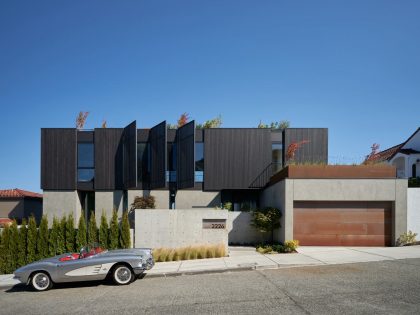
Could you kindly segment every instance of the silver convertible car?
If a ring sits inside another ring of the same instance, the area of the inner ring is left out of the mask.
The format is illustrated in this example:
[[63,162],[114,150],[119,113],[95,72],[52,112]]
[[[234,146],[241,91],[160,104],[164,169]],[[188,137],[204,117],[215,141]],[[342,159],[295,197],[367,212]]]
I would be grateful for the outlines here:
[[125,285],[130,283],[146,270],[150,269],[154,266],[154,261],[151,249],[136,249],[104,250],[95,244],[90,246],[86,246],[81,249],[80,253],[69,253],[38,261],[19,268],[14,273],[14,278],[27,285],[31,284],[34,289],[38,291],[44,291],[50,289],[54,283],[99,280],[103,280],[110,276],[116,285]]

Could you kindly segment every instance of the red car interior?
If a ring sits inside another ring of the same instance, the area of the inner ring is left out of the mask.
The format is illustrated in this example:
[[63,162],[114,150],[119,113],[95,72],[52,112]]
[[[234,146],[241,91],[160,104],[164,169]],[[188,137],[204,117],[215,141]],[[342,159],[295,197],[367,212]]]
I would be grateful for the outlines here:
[[60,258],[59,261],[63,262],[77,259],[81,259],[89,257],[95,255],[104,251],[102,248],[98,247],[97,248],[93,248],[88,252],[82,253],[81,258],[79,253],[73,253],[70,255]]

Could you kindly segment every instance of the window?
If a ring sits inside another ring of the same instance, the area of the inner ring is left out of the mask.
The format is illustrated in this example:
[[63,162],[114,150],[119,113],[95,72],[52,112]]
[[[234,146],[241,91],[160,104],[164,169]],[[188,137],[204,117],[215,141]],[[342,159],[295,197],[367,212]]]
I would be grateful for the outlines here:
[[204,143],[202,142],[196,142],[195,145],[195,182],[203,182],[204,168]]
[[78,182],[88,182],[93,181],[94,177],[94,143],[78,143]]
[[150,161],[151,157],[150,155],[149,144],[145,142],[139,142],[141,143],[137,143],[137,172],[138,182],[148,182],[150,174],[150,169],[151,165]]
[[273,169],[273,173],[275,173],[282,169],[282,152],[283,148],[282,143],[272,143],[272,157]]

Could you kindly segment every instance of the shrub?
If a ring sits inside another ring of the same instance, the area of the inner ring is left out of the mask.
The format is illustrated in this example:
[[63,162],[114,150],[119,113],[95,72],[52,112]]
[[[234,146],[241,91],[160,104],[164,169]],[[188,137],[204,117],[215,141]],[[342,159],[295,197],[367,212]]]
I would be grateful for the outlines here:
[[158,248],[153,250],[153,256],[156,262],[175,261],[182,260],[211,258],[222,257],[226,256],[226,252],[225,247],[222,243],[218,245],[212,245],[192,246],[177,248]]
[[408,179],[408,187],[420,187],[420,177],[413,177]]
[[155,197],[151,195],[147,196],[140,197],[138,196],[135,197],[133,202],[131,205],[131,209],[154,209],[156,208],[155,203]]
[[114,210],[112,216],[111,223],[110,221],[109,241],[109,249],[117,249],[119,244],[119,230],[118,219],[118,215],[116,210]]
[[102,212],[100,225],[99,232],[99,243],[102,248],[108,248],[108,235],[109,231],[108,224],[106,216],[104,212]]
[[416,236],[419,234],[415,233],[414,234],[411,230],[402,234],[401,234],[397,241],[397,245],[400,246],[409,245],[407,244],[415,243],[416,241]]
[[16,220],[13,220],[13,221],[9,229],[9,239],[8,256],[10,260],[8,262],[8,269],[9,273],[13,272],[17,267],[18,255],[19,233]]
[[71,212],[68,216],[66,223],[65,240],[65,250],[70,253],[75,251],[75,240],[76,234],[74,226],[74,218],[72,213]]
[[272,246],[268,245],[260,245],[256,247],[257,252],[258,252],[262,254],[265,254],[273,252],[273,250]]
[[19,230],[19,234],[18,253],[18,257],[17,266],[20,267],[25,265],[27,260],[27,245],[28,247],[27,241],[28,235],[27,222],[25,218],[22,221],[21,226]]
[[297,240],[291,240],[289,241],[285,241],[284,244],[284,252],[288,253],[292,252],[296,252],[297,249],[299,245],[299,241]]
[[129,248],[131,247],[130,226],[128,217],[128,213],[126,210],[123,214],[121,225],[121,233],[120,242],[121,248]]
[[49,234],[49,256],[55,256],[57,252],[57,241],[60,225],[59,227],[59,222],[56,216],[53,217],[53,222],[51,230]]
[[48,220],[46,216],[44,215],[41,220],[38,231],[37,246],[37,256],[38,260],[41,259],[47,258],[49,254],[49,250],[48,245],[49,239]]
[[37,240],[38,235],[36,221],[33,215],[31,215],[28,222],[27,243],[27,253],[26,262],[29,263],[33,262],[36,260]]
[[233,206],[232,202],[225,202],[223,205],[223,209],[227,209],[229,211],[233,211]]
[[88,244],[93,244],[98,242],[98,232],[95,215],[94,211],[91,211],[88,228]]
[[57,254],[60,255],[66,252],[65,244],[66,228],[67,221],[65,215],[63,215],[61,219],[59,224],[59,228],[57,232]]
[[86,245],[87,241],[87,228],[83,210],[82,213],[79,219],[77,234],[76,243],[76,250],[79,251],[80,251],[81,248]]
[[274,230],[280,228],[280,219],[282,215],[279,209],[272,207],[266,207],[259,210],[254,211],[251,225],[258,229],[259,231],[264,232],[271,232],[271,242],[274,238]]

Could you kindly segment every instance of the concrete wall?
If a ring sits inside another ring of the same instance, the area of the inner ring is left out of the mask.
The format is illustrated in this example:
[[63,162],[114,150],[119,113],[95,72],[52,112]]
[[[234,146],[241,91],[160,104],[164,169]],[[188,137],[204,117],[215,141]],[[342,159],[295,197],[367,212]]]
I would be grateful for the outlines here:
[[[251,225],[252,219],[252,212],[243,212],[237,211],[233,212],[229,211],[228,214],[227,228],[228,230],[228,240],[229,244],[241,245],[256,244],[262,243],[270,241],[271,237],[270,233],[263,233],[259,231]],[[279,235],[278,231],[274,235]]]
[[220,206],[221,200],[220,192],[205,192],[198,190],[179,190],[176,195],[175,204],[176,209],[204,208],[209,207],[213,208],[217,206]]
[[97,224],[100,224],[100,217],[104,211],[109,221],[112,216],[113,209],[117,210],[119,217],[122,217],[123,205],[123,191],[119,190],[113,191],[95,191],[95,211]]
[[407,230],[407,180],[401,179],[286,179],[269,187],[263,191],[260,202],[262,206],[272,206],[277,207],[282,211],[283,215],[281,222],[283,227],[280,230],[279,240],[282,241],[293,239],[293,201],[300,201],[392,201],[394,206],[393,209],[393,241],[394,245],[399,236]]
[[194,209],[177,210],[157,209],[139,209],[135,211],[135,247],[146,247],[155,248],[166,247],[173,248],[193,245],[214,244],[224,243],[227,249],[228,242],[228,229],[203,229],[203,219],[228,219],[228,212],[224,210]]
[[79,219],[81,214],[81,206],[77,191],[48,191],[44,190],[43,195],[43,214],[47,215],[50,225],[52,222],[53,216],[61,217],[68,214],[72,213],[77,223]]
[[[419,234],[420,236],[420,188],[408,188],[407,195],[407,231],[411,231]],[[420,239],[419,235],[416,239]]]

